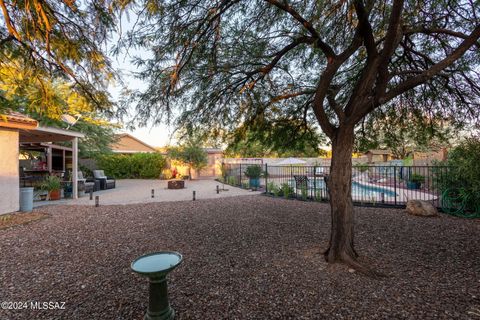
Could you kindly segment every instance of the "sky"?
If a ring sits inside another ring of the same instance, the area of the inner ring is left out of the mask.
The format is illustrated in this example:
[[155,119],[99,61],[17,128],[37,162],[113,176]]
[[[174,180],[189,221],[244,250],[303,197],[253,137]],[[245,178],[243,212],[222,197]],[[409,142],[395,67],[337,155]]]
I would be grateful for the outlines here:
[[[170,144],[175,144],[175,139],[170,139],[174,128],[163,124],[164,125],[160,125],[137,128],[134,130],[123,129],[119,130],[119,133],[128,133],[150,145],[155,147],[164,146]],[[122,74],[122,78],[125,84],[127,84],[129,89],[146,89],[147,85],[145,82],[135,78],[133,74],[137,69],[130,61],[133,56],[149,57],[149,52],[134,50],[129,50],[129,56],[122,54],[118,56],[110,56],[114,68]],[[132,27],[134,20],[134,15],[130,14],[129,20],[125,15],[122,18],[122,30],[126,31]],[[109,92],[115,100],[118,99],[121,90],[120,86],[110,85]],[[118,39],[118,35],[112,36],[112,43]],[[131,113],[133,114],[134,110],[132,106]]]

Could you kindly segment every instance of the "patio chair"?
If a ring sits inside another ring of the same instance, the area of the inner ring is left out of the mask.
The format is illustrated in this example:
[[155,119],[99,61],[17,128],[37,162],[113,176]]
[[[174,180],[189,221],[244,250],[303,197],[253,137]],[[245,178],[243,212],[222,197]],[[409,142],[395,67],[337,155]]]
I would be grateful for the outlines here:
[[[309,184],[309,179],[307,176],[303,175],[294,175],[295,185],[295,194],[298,195],[298,190],[308,190],[306,191],[308,194]],[[307,194],[303,195],[306,196],[306,195]]]
[[86,193],[88,193],[92,190],[94,192],[99,190],[100,188],[100,182],[93,179],[89,179],[85,178],[82,171],[78,171],[78,177],[77,179],[79,186],[78,190],[82,190]]
[[100,189],[102,190],[115,188],[116,184],[116,183],[115,179],[111,177],[107,177],[104,172],[104,170],[93,170],[94,178],[94,179],[99,181],[100,183]]

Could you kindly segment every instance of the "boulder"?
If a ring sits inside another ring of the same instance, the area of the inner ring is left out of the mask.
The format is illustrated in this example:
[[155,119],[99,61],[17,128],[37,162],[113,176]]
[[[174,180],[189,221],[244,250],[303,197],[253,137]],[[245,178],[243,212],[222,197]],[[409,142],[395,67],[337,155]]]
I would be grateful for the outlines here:
[[433,217],[438,216],[438,212],[436,208],[429,202],[420,200],[408,200],[406,207],[407,213],[413,215],[418,216],[429,217]]

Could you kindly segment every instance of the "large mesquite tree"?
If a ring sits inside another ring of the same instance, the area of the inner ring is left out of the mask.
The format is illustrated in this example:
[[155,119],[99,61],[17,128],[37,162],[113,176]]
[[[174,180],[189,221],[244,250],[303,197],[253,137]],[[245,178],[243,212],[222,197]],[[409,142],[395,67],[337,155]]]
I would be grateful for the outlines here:
[[[107,112],[113,105],[107,90],[108,83],[117,77],[106,54],[106,42],[114,30],[117,22],[114,12],[122,6],[114,0],[86,1],[64,0],[0,0],[0,70],[2,74],[2,84],[6,85],[8,89],[0,88],[0,109],[15,109],[25,112],[33,112],[48,116],[70,111],[64,107],[65,99],[59,99],[55,87],[61,85],[72,93],[71,99],[81,100],[85,104],[89,104],[90,109]],[[9,79],[3,79],[10,75],[14,75]]]
[[478,0],[382,1],[367,0],[345,1],[267,0],[166,0],[132,4],[138,16],[134,29],[124,39],[125,45],[149,48],[152,58],[136,60],[140,77],[150,84],[145,91],[132,94],[140,118],[153,118],[159,121],[175,107],[181,110],[180,123],[187,126],[232,127],[264,119],[271,121],[301,120],[306,124],[315,121],[331,140],[333,151],[330,176],[328,182],[331,210],[331,233],[329,246],[324,255],[328,262],[344,262],[362,271],[370,270],[358,262],[354,244],[354,218],[351,191],[351,157],[356,128],[376,109],[397,103],[423,109],[423,114],[467,120],[478,115],[480,14]]

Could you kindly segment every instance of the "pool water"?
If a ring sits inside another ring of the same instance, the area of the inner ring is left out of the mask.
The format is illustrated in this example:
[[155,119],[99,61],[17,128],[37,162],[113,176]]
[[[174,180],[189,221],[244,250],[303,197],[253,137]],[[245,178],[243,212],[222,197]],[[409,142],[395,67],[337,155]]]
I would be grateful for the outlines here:
[[[352,196],[361,196],[362,198],[366,198],[379,197],[383,193],[387,197],[394,197],[398,195],[389,189],[379,186],[375,186],[365,185],[358,182],[352,182]],[[326,188],[325,182],[322,180],[308,180],[308,186],[309,190],[315,189],[318,190],[325,190]],[[295,187],[295,180],[290,180],[289,183],[290,186]]]

